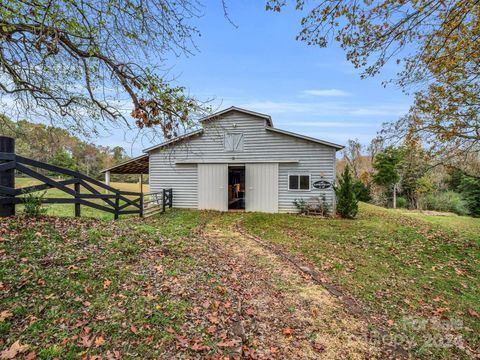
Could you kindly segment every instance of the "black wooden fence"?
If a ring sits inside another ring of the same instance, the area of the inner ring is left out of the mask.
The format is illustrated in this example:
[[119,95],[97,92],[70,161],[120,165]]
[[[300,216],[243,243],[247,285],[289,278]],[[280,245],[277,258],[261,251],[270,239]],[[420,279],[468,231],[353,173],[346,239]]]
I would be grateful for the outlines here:
[[[73,197],[42,198],[42,203],[57,204],[74,204],[76,217],[81,216],[81,205],[86,206],[113,214],[115,219],[118,219],[119,215],[132,214],[144,215],[144,194],[140,192],[134,192],[119,190],[78,172],[16,155],[14,151],[14,139],[0,136],[0,216],[8,216],[15,215],[15,205],[26,202],[22,195],[55,188]],[[40,181],[41,184],[20,188],[15,188],[15,171],[22,173]],[[172,207],[172,190],[163,190],[161,202],[162,210],[165,211],[165,206]],[[64,180],[55,180],[33,169],[44,169],[48,172],[60,174],[64,177],[71,177]],[[107,190],[108,194],[102,194],[99,189]],[[96,199],[100,199],[100,203],[92,202]]]

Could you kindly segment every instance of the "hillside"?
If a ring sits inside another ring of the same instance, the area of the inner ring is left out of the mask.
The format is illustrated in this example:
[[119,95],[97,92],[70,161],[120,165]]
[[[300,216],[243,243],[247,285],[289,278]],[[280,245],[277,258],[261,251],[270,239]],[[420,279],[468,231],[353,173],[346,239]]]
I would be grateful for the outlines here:
[[[64,129],[52,126],[22,120],[15,122],[0,114],[0,134],[4,136],[9,136],[16,139],[16,153],[23,156],[44,162],[79,171],[89,176],[96,178],[101,177],[100,171],[105,168],[126,160],[129,158],[123,148],[118,146],[113,148],[99,145],[83,140]],[[121,177],[113,175],[112,180],[123,180],[137,181],[139,177]]]

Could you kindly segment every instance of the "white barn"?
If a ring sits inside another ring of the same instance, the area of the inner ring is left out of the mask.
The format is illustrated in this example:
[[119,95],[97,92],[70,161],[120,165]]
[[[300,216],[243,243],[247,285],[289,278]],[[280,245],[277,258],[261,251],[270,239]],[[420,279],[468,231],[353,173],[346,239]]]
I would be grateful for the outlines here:
[[334,184],[335,180],[336,152],[344,146],[275,128],[270,116],[235,107],[231,107],[199,120],[202,128],[163,143],[144,149],[145,155],[105,171],[108,178],[110,172],[123,173],[136,166],[139,172],[148,168],[150,191],[155,192],[168,188],[173,188],[173,207],[218,210],[241,209],[246,211],[275,212],[296,212],[295,199],[310,199],[316,197],[323,199],[333,208],[334,202],[334,192],[332,188],[318,189],[312,185],[316,182],[324,180]]

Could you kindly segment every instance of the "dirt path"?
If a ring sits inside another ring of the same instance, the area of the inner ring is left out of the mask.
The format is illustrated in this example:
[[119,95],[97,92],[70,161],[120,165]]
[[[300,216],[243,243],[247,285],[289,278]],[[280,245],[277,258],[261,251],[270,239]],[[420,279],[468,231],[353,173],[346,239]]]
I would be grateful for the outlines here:
[[207,256],[209,262],[216,264],[221,273],[222,281],[226,287],[235,290],[239,305],[239,318],[236,327],[240,338],[248,339],[256,350],[256,356],[269,358],[310,359],[324,358],[329,359],[356,359],[380,357],[380,350],[368,342],[368,323],[348,312],[340,301],[329,293],[321,286],[314,283],[291,264],[234,229],[208,224],[202,234],[202,240],[208,244],[207,248],[212,249]]

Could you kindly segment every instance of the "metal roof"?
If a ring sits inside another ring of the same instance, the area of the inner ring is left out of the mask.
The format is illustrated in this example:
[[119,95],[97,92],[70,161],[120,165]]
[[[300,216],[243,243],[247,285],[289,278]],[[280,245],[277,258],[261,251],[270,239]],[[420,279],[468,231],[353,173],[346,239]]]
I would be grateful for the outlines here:
[[149,158],[148,154],[143,154],[143,155],[133,158],[112,167],[102,170],[101,169],[101,173],[109,172],[115,174],[149,174]]
[[179,141],[193,136],[199,134],[203,132],[203,129],[199,129],[192,132],[179,136],[167,141],[153,146],[145,149],[144,148],[143,152],[147,153],[157,149],[171,144]]
[[203,122],[209,120],[213,120],[218,117],[223,115],[231,111],[235,111],[244,113],[250,115],[262,118],[266,120],[267,120],[268,126],[273,126],[273,123],[271,118],[270,115],[265,114],[256,112],[249,110],[233,106],[232,106],[228,108],[212,114],[207,116],[200,119],[199,122]]
[[[122,174],[132,174],[149,173],[149,152],[172,144],[199,134],[203,133],[204,129],[199,129],[156,145],[143,150],[146,154],[129,160],[120,164],[101,171],[103,173],[110,171],[111,173]],[[236,111],[266,119],[268,126],[265,127],[266,130],[293,137],[316,143],[335,148],[337,151],[343,149],[344,146],[303,135],[280,129],[274,128],[270,115],[267,115],[233,106],[205,117],[198,120],[201,122],[212,120],[225,114],[231,111]]]
[[321,144],[323,145],[332,147],[338,150],[340,150],[344,148],[344,146],[337,144],[310,137],[303,135],[284,130],[279,129],[271,127],[266,127],[266,130],[298,138],[308,141]]

